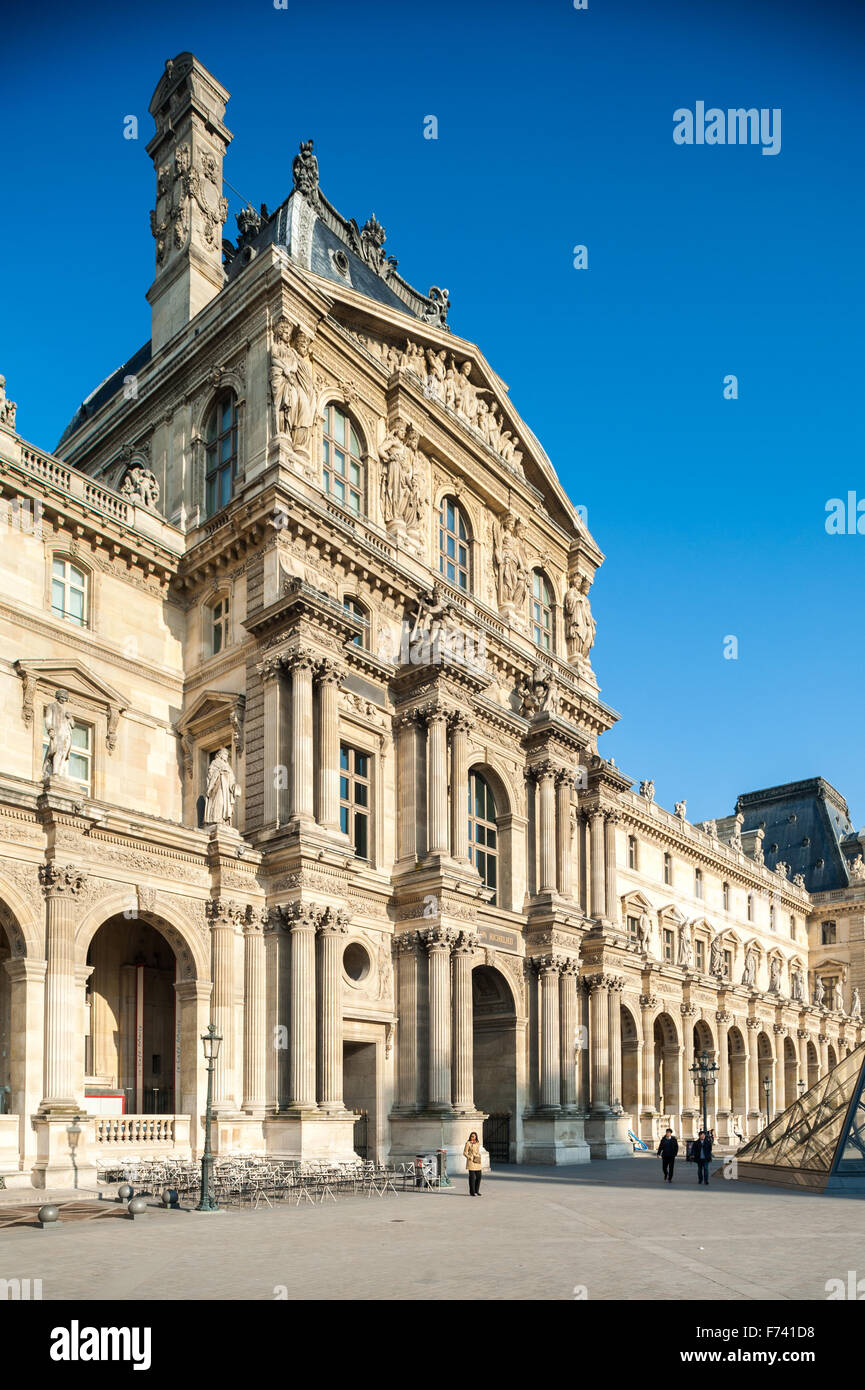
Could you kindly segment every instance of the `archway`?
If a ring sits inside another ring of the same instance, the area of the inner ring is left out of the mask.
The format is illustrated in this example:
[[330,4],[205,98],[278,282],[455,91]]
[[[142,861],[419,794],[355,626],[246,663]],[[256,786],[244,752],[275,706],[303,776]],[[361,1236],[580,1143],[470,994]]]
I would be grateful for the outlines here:
[[639,1072],[640,1062],[639,1035],[636,1021],[628,1006],[621,1005],[621,1028],[622,1088],[621,1103],[624,1111],[632,1117],[631,1122],[633,1129],[637,1130],[640,1121],[639,1112]]
[[12,982],[6,967],[6,962],[12,959],[12,938],[5,925],[5,915],[0,904],[0,1115],[12,1113],[13,1109],[12,1098]]
[[493,1163],[513,1162],[516,1156],[517,1078],[516,1058],[517,1044],[517,1021],[512,991],[504,975],[493,966],[479,965],[472,972],[473,1036],[473,1086],[475,1107],[489,1115],[483,1126],[483,1142]]
[[[755,1097],[751,1097],[751,1110],[759,1112],[760,1118],[758,1129],[768,1122],[780,1108],[781,1097],[775,1095],[774,1063],[774,1052],[771,1040],[765,1031],[760,1030],[757,1040],[757,1059],[758,1093]],[[768,1090],[766,1085],[768,1080]]]
[[[709,1023],[703,1018],[694,1023],[693,1032],[694,1059],[698,1062],[705,1051],[710,1062],[717,1062],[715,1040]],[[715,1083],[707,1087],[706,1096],[706,1108],[707,1122],[710,1128],[715,1127],[714,1114],[718,1101],[718,1073],[715,1073]],[[703,1099],[701,1086],[688,1077],[685,1082],[688,1092],[694,1096],[694,1108],[697,1113],[698,1129],[702,1124]]]
[[830,1071],[838,1064],[837,1054],[834,1046],[830,1043],[828,1046],[828,1067]]
[[668,1013],[661,1013],[656,1018],[654,1024],[655,1084],[655,1107],[662,1119],[671,1119],[681,1106],[680,1063],[680,1049],[678,1033],[673,1019]]
[[98,927],[89,944],[86,962],[91,969],[86,988],[84,1065],[86,1102],[89,1113],[174,1114],[180,1083],[180,1055],[179,1016],[175,986],[179,977],[176,953],[160,930],[137,916],[129,920],[119,913]]
[[808,1041],[807,1046],[807,1084],[809,1089],[816,1084],[819,1078],[819,1059],[816,1047],[812,1041]]
[[746,1110],[746,1078],[747,1074],[746,1051],[743,1037],[739,1028],[733,1025],[728,1032],[728,1083],[732,1115],[743,1124]]
[[789,1107],[798,1099],[799,1093],[798,1083],[799,1079],[799,1062],[795,1046],[791,1038],[787,1037],[784,1040],[784,1108]]

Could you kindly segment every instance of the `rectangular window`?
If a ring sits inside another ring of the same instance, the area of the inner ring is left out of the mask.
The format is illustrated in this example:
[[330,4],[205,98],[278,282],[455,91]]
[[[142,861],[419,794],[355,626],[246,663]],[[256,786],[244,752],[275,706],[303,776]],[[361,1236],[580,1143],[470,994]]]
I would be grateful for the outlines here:
[[666,885],[672,885],[672,856],[668,853],[664,853],[664,861],[663,880]]
[[66,559],[54,557],[52,561],[51,607],[53,614],[80,627],[86,626],[86,613],[87,581],[85,573]]
[[723,955],[723,971],[725,979],[730,979],[732,971],[732,955],[730,950],[724,950]]
[[632,941],[637,941],[639,936],[639,918],[636,916],[628,915],[626,921],[628,938]]
[[821,922],[821,944],[823,946],[836,944],[836,922],[830,920]]
[[340,827],[351,841],[356,857],[369,861],[371,788],[371,756],[347,745],[340,746]]
[[[92,795],[92,727],[76,722],[71,732],[71,746],[67,769],[65,775],[72,781],[76,782],[87,795]],[[47,729],[43,729],[43,760],[47,751],[48,743]]]
[[705,972],[705,941],[697,939],[695,943],[695,964],[697,972]]
[[748,894],[747,899],[747,918],[750,922],[754,920],[754,910],[753,895]]
[[637,842],[635,836],[631,835],[628,838],[628,868],[632,870],[637,870]]
[[663,933],[664,953],[664,958],[665,962],[673,963],[674,958],[674,931],[669,929],[664,929]]
[[722,891],[723,909],[725,912],[730,910],[730,891],[729,884],[725,882],[723,885]]
[[789,920],[790,930],[790,935],[791,939],[795,940],[797,936],[797,927],[795,915],[791,915]]
[[703,875],[701,870],[697,869],[695,872],[695,895],[697,899],[702,900],[704,897],[704,892]]

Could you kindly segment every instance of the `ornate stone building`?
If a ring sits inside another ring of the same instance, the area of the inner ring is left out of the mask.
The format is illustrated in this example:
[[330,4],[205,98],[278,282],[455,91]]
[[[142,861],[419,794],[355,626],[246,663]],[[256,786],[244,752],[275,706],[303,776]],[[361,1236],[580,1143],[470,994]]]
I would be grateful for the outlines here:
[[[448,328],[448,291],[417,292],[399,274],[378,221],[346,221],[322,193],[312,141],[299,147],[290,196],[276,211],[244,209],[235,241],[224,239],[225,90],[189,53],[168,63],[151,102],[156,188],[152,339],[83,402],[53,455],[25,442],[0,388],[0,475],[4,531],[0,609],[0,1097],[0,1173],[8,1183],[63,1184],[88,1175],[99,1154],[200,1150],[206,1078],[200,1035],[212,1019],[223,1038],[215,1075],[215,1144],[296,1156],[373,1153],[399,1158],[444,1145],[454,1153],[476,1127],[498,1159],[560,1163],[629,1152],[628,1128],[652,1139],[668,1121],[688,1134],[697,1116],[688,1067],[703,1048],[721,1063],[712,1112],[722,1140],[760,1127],[766,1074],[775,1110],[861,1040],[865,890],[849,823],[827,822],[840,856],[817,894],[766,858],[755,808],[698,828],[657,806],[649,783],[638,793],[596,745],[618,716],[602,702],[590,660],[595,631],[588,593],[603,556],[484,354]],[[84,1134],[71,1151],[68,1129],[78,1114]]]

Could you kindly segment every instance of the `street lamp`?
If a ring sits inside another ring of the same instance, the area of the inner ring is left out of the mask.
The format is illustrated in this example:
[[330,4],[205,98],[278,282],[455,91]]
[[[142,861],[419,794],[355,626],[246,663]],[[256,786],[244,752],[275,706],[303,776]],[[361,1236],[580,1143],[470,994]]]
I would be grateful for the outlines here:
[[219,1210],[213,1191],[213,1157],[211,1145],[212,1094],[213,1071],[217,1059],[222,1038],[218,1033],[215,1025],[212,1021],[208,1026],[207,1034],[201,1035],[208,1074],[206,1108],[205,1139],[201,1163],[201,1194],[196,1210],[209,1212]]
[[708,1135],[707,1102],[707,1090],[716,1083],[716,1075],[719,1069],[718,1064],[710,1059],[708,1052],[704,1049],[698,1058],[696,1058],[690,1070],[695,1086],[700,1088],[702,1099],[703,1129]]
[[804,1080],[800,1078],[797,1083],[800,1101],[804,1095],[806,1090],[806,1084]]
[[767,1073],[763,1080],[763,1085],[766,1097],[766,1103],[767,1125],[771,1123],[770,1104],[770,1097],[772,1082],[769,1074]]
[[75,1188],[78,1184],[77,1167],[75,1160],[77,1148],[83,1131],[80,1124],[80,1119],[83,1117],[76,1113],[71,1124],[67,1126],[67,1133],[71,1159],[75,1180]]

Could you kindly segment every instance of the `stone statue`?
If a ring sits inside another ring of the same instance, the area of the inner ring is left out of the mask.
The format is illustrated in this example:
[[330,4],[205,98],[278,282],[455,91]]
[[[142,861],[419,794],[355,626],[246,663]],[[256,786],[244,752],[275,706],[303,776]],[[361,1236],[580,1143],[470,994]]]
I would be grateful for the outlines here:
[[770,973],[769,988],[770,992],[780,992],[781,984],[781,962],[777,957],[773,957],[770,967]]
[[72,731],[75,726],[75,720],[66,708],[69,699],[68,690],[59,688],[55,693],[55,700],[46,708],[45,719],[48,741],[42,768],[42,779],[53,777],[67,777],[72,740]]
[[800,888],[804,889],[806,885],[804,875],[799,873],[794,876],[793,881],[794,885]]
[[129,500],[150,510],[155,510],[160,496],[160,489],[156,476],[152,471],[136,464],[128,470],[120,489],[121,494]]
[[390,995],[392,984],[392,960],[390,940],[386,937],[382,937],[379,944],[378,953],[378,997],[383,999]]
[[825,1002],[825,988],[821,977],[817,976],[815,980],[815,984],[813,1001],[816,1006],[823,1007]]
[[11,429],[14,428],[16,411],[16,403],[7,398],[5,387],[6,381],[5,376],[0,376],[0,424],[4,424]]
[[290,321],[283,317],[278,322],[274,331],[274,341],[271,353],[270,382],[273,410],[274,431],[276,435],[288,436],[295,451],[302,453],[308,452],[312,429],[314,424],[316,399],[311,358],[312,338],[299,326],[292,327]]
[[783,861],[778,861],[775,867],[775,872],[781,877],[787,879],[789,875],[789,866]]
[[861,881],[865,880],[865,862],[861,853],[849,864],[849,872],[851,881]]
[[595,640],[596,624],[592,614],[588,593],[592,581],[587,575],[575,576],[576,582],[572,581],[564,597],[563,607],[567,645],[569,659],[580,658],[587,658]]
[[833,1010],[840,1012],[844,1012],[843,993],[840,979],[836,979],[833,984],[832,991],[832,1002],[831,1006]]
[[655,785],[653,780],[645,780],[640,782],[640,795],[644,797],[649,804],[653,803],[655,795]]
[[861,1006],[860,992],[858,987],[854,987],[852,993],[850,1011],[850,1015],[857,1018],[861,1016],[862,1011]]
[[730,845],[734,850],[742,851],[741,829],[744,822],[744,817],[741,813],[737,813],[731,833]]
[[710,973],[719,976],[723,976],[724,970],[723,937],[719,934],[712,938],[710,949]]
[[521,711],[525,717],[531,718],[539,713],[558,714],[560,705],[558,689],[551,673],[540,666],[536,666],[530,680],[523,680],[519,689],[521,700]]
[[312,202],[317,198],[319,181],[318,161],[313,152],[313,139],[305,142],[301,142],[298,154],[294,157],[292,165],[293,187],[298,192]]
[[446,600],[439,584],[434,584],[433,589],[419,596],[417,610],[409,638],[410,645],[416,642],[429,643],[430,648],[447,625],[446,621],[452,610],[451,606]]
[[805,997],[804,978],[801,970],[795,968],[791,973],[791,996],[794,1001],[799,1002],[805,1002]]
[[407,451],[406,443],[407,425],[402,421],[398,420],[386,436],[378,450],[381,469],[380,491],[383,518],[386,524],[402,518],[402,489],[406,471],[405,458]]
[[685,926],[680,929],[677,964],[681,967],[690,970],[693,965],[693,950],[689,928]]
[[687,804],[686,800],[676,801],[674,805],[674,813],[683,823],[686,819],[686,812]]
[[649,954],[651,934],[651,924],[650,919],[647,913],[642,912],[638,920],[638,926],[637,930],[638,940],[641,950],[645,954]]
[[745,985],[754,986],[756,982],[756,976],[757,956],[755,951],[751,949],[746,954],[741,983]]
[[204,822],[209,825],[224,826],[231,826],[235,800],[241,795],[241,789],[237,784],[230,764],[228,748],[222,748],[217,752],[210,765],[205,796]]
[[497,583],[498,602],[501,608],[511,608],[522,604],[530,581],[529,570],[522,541],[522,524],[510,512],[500,521],[493,522],[493,557]]
[[717,821],[713,819],[703,822],[702,827],[705,833],[713,839],[717,839]]

